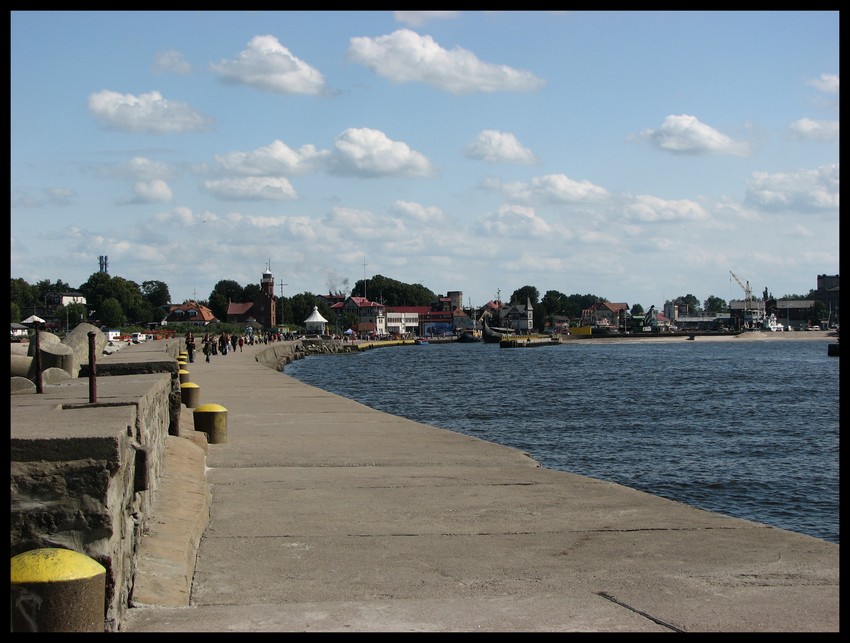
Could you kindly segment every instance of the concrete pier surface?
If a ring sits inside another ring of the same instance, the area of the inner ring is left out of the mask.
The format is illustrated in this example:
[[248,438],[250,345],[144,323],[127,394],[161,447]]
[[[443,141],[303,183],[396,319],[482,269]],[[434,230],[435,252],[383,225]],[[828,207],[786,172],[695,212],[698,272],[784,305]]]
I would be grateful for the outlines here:
[[[186,368],[200,388],[200,402],[227,408],[227,442],[211,445],[193,432],[192,409],[182,408],[180,436],[172,436],[149,534],[143,539],[135,606],[127,612],[123,632],[839,632],[839,544],[697,509],[605,481],[545,469],[517,450],[389,415],[308,385],[259,364],[254,356],[266,347],[245,347],[244,351],[214,356],[208,364],[200,354]],[[204,475],[211,500],[204,498]]]

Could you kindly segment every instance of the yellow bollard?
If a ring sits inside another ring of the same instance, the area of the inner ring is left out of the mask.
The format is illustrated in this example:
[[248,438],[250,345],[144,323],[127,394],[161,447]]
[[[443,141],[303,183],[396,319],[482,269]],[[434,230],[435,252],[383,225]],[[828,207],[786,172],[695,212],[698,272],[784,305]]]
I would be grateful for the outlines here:
[[179,379],[181,384],[183,384],[190,381],[189,379],[189,375],[190,375],[189,371],[182,368],[178,371],[178,373]]
[[188,408],[194,408],[199,406],[200,396],[200,388],[197,384],[190,382],[185,382],[180,385],[181,391],[181,402]]
[[216,404],[205,404],[195,408],[193,413],[195,430],[207,433],[208,442],[211,444],[227,443],[227,409],[220,405]]
[[85,555],[72,550],[57,548],[44,548],[21,553],[11,559],[11,632],[105,632],[104,615],[106,570],[101,564]]

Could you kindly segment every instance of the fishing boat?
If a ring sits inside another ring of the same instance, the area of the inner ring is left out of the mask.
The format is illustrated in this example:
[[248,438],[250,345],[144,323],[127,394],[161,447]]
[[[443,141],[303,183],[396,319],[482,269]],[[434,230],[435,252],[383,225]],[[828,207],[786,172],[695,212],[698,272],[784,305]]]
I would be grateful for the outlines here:
[[463,343],[472,343],[481,341],[481,337],[478,335],[476,335],[474,331],[466,330],[458,335],[457,341]]
[[414,340],[414,344],[419,345],[428,345],[429,343],[428,339],[422,338],[418,338]]

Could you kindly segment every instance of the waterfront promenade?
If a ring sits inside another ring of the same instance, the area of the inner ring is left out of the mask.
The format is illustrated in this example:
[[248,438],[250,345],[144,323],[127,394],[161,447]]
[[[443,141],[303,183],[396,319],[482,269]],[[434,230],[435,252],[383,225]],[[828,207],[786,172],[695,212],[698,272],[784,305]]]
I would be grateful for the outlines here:
[[[228,409],[226,443],[205,445],[192,431],[192,411],[183,407],[180,438],[173,435],[137,577],[143,603],[128,611],[123,632],[545,632],[796,632],[839,632],[839,548],[838,544],[700,510],[607,482],[542,468],[519,451],[390,415],[315,388],[259,364],[254,357],[267,346],[247,348],[188,365],[189,379],[200,387],[200,404],[217,403]],[[197,559],[178,551],[187,538],[199,542]],[[210,487],[209,525],[196,514],[208,510],[203,490]],[[363,373],[379,385],[380,373]]]

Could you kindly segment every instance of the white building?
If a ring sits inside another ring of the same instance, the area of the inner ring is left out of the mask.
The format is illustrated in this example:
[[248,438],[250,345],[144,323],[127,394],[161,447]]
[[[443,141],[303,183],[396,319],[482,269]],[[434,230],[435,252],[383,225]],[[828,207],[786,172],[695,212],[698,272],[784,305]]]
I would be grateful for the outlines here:
[[408,333],[417,333],[419,328],[419,316],[418,312],[404,311],[388,311],[386,313],[386,323],[387,333],[396,334],[404,336]]

